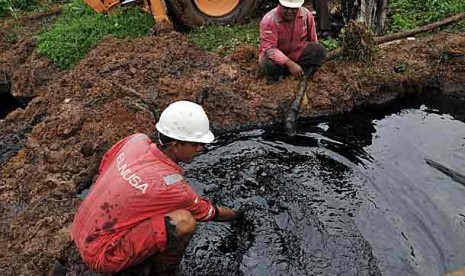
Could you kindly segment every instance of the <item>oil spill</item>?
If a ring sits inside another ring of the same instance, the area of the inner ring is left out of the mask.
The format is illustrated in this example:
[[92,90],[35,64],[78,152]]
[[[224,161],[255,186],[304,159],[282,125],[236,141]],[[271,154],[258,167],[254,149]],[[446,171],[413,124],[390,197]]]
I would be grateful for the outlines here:
[[[207,223],[199,226],[186,253],[180,269],[184,275],[441,275],[462,265],[465,248],[465,226],[463,217],[464,187],[453,178],[465,174],[465,118],[464,103],[434,97],[426,99],[402,99],[382,108],[370,109],[334,117],[299,122],[299,134],[294,137],[289,137],[280,132],[259,130],[234,134],[221,138],[186,168],[186,176],[194,188],[217,204],[245,209],[247,220],[243,223]],[[443,167],[439,170],[424,160],[433,160]]]

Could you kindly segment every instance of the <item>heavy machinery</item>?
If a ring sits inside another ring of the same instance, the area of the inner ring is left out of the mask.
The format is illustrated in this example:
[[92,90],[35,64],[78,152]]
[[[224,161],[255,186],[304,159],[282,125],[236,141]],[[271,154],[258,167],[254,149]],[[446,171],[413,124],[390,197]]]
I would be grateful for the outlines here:
[[156,22],[170,22],[170,16],[177,22],[187,27],[195,27],[205,25],[221,25],[234,24],[242,22],[249,18],[254,13],[261,2],[260,0],[165,0],[83,0],[98,13],[109,13],[116,5],[133,4],[142,5],[144,10],[153,14]]

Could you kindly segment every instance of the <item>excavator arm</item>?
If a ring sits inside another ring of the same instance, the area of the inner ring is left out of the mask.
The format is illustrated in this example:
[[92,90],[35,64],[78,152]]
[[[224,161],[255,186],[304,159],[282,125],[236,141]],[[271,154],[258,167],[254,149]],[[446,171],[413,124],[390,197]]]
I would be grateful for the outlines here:
[[144,0],[145,5],[151,10],[152,14],[153,15],[156,22],[165,22],[170,23],[170,18],[169,20],[166,4],[164,0]]
[[102,0],[104,1],[96,0],[84,0],[85,3],[93,9],[99,13],[107,13],[116,5],[120,3],[120,1],[118,0]]
[[[166,4],[164,0],[143,0],[144,4],[144,9],[148,12],[152,13],[156,22],[165,22],[169,23],[170,21],[167,12]],[[136,1],[135,0],[131,1],[131,0],[127,1],[113,0],[84,0],[86,3],[88,5],[98,13],[111,13],[112,8],[119,4],[123,4]]]

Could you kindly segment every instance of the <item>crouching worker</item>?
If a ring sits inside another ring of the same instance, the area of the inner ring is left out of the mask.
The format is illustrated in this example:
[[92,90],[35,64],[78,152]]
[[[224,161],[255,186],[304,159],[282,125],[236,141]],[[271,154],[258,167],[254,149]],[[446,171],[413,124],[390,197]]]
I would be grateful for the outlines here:
[[158,143],[153,143],[145,134],[135,134],[124,139],[113,146],[104,156],[99,168],[99,176],[88,194],[79,207],[72,226],[71,235],[86,265],[95,272],[114,273],[143,262],[151,268],[150,274],[163,275],[173,272],[182,259],[185,250],[196,228],[197,222],[218,221],[229,221],[241,218],[241,213],[231,209],[213,205],[207,200],[199,196],[184,179],[182,169],[178,163],[191,163],[204,144],[212,142],[215,138],[209,128],[209,121],[202,107],[194,103],[186,101],[178,101],[167,107],[162,113],[156,127],[158,131]]
[[266,76],[268,84],[278,83],[282,76],[292,75],[296,78],[301,78],[304,74],[311,75],[323,62],[326,55],[326,50],[318,41],[315,26],[314,18],[311,12],[303,6],[304,0],[280,0],[279,5],[264,16],[260,24],[260,38],[259,61],[262,76]]

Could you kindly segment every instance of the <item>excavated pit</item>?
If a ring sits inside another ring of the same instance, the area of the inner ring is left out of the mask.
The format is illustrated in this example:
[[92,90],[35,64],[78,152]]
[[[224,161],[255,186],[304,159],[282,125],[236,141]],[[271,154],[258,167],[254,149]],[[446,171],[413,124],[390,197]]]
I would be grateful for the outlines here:
[[445,97],[432,91],[427,96],[399,98],[387,105],[364,108],[340,115],[301,121],[297,137],[288,137],[281,131],[258,130],[233,134],[221,138],[193,163],[186,166],[186,175],[197,191],[219,203],[245,208],[247,216],[246,222],[231,225],[218,223],[200,224],[181,267],[182,275],[429,275],[442,275],[463,265],[462,253],[465,249],[465,222],[463,210],[465,195],[465,173],[463,169],[465,128],[465,102]]
[[[3,51],[0,61],[0,71],[8,74],[13,82],[12,93],[15,97],[35,97],[25,108],[16,109],[0,122],[1,143],[15,145],[15,150],[3,155],[0,189],[0,247],[9,249],[0,252],[0,269],[3,275],[30,275],[41,274],[53,268],[59,262],[70,275],[88,274],[69,238],[69,228],[80,199],[76,196],[94,181],[102,154],[114,143],[134,131],[152,135],[157,114],[172,101],[183,99],[201,102],[207,112],[216,133],[232,133],[240,129],[260,129],[264,126],[279,127],[293,98],[296,82],[288,78],[276,86],[267,86],[263,80],[256,79],[256,47],[244,45],[229,57],[222,57],[202,51],[177,32],[162,36],[123,40],[107,37],[74,69],[68,72],[61,71],[45,58],[34,54],[35,45],[33,41],[25,39],[11,45],[0,44]],[[453,99],[458,102],[464,98],[465,64],[463,53],[465,46],[465,34],[441,33],[413,41],[404,41],[381,48],[372,67],[335,61],[327,62],[313,78],[308,103],[300,116],[307,118],[318,118],[351,110],[356,107],[387,103],[400,96],[428,94],[435,90],[442,97]],[[231,233],[226,226],[203,227],[215,240],[203,235],[193,243],[194,256],[188,254],[182,268],[188,274],[199,269],[199,275],[219,272],[208,263],[209,259],[219,261],[218,269],[230,264],[232,270],[224,270],[223,276],[246,274],[240,258],[246,249],[251,248],[254,239],[250,234],[258,228],[254,223]],[[336,250],[339,244],[348,250],[351,237],[355,242],[354,251],[342,256],[344,261],[356,260],[351,269],[360,269],[375,276],[379,269],[377,258],[368,240],[349,215],[344,217],[352,230],[341,233],[332,245]],[[264,178],[268,186],[247,179],[247,174],[252,173],[239,166],[219,175],[218,181],[224,181],[223,176],[243,172],[244,198],[263,187],[271,208],[263,214],[275,211],[280,214],[279,196],[285,179]],[[278,226],[281,244],[296,245],[280,248],[289,256],[299,256],[299,240],[284,223],[284,216]],[[203,193],[220,202],[220,193],[206,189]],[[310,217],[318,217],[318,211],[330,216],[329,210],[315,209],[316,214],[306,213]],[[315,260],[331,261],[331,255],[315,255]],[[340,261],[331,272],[343,272],[344,264]],[[291,264],[300,268],[301,260],[296,257]],[[222,203],[235,205],[232,195]],[[395,69],[401,63],[406,70],[399,74]],[[245,238],[237,244],[232,237],[241,235]],[[227,254],[227,261],[221,263],[218,258]],[[318,230],[319,221],[308,225]],[[205,163],[205,170],[214,163]],[[212,252],[206,249],[218,245]],[[226,145],[220,141],[215,147]],[[246,268],[253,267],[249,260]],[[199,184],[204,176],[199,175]]]
[[27,106],[28,102],[32,99],[24,97],[14,97],[11,93],[11,83],[9,82],[3,82],[5,83],[0,83],[0,120],[5,118],[9,113],[19,108],[23,108]]
[[[2,81],[0,84],[0,121],[4,119],[9,113],[17,109],[26,107],[30,99],[26,98],[18,98],[11,95],[11,83],[8,81]],[[0,164],[3,164],[8,158],[16,153],[20,150],[22,146],[22,142],[18,135],[19,134],[10,134],[11,135],[5,134],[3,136],[3,138],[0,142]]]
[[[407,273],[411,275],[442,275],[461,266],[461,253],[465,248],[465,222],[462,203],[465,198],[465,172],[460,165],[465,156],[463,141],[465,137],[465,99],[444,97],[438,90],[427,93],[400,97],[387,104],[363,107],[340,115],[300,120],[298,136],[289,137],[281,130],[260,129],[223,135],[203,152],[193,163],[186,166],[186,177],[199,194],[207,196],[215,203],[246,209],[246,221],[239,223],[201,223],[180,267],[180,275],[337,275],[379,275]],[[72,270],[80,264],[79,257],[63,261],[64,270]],[[143,275],[140,266],[124,271],[118,275]],[[86,193],[77,195],[81,199]]]

